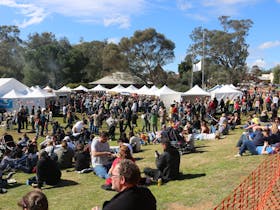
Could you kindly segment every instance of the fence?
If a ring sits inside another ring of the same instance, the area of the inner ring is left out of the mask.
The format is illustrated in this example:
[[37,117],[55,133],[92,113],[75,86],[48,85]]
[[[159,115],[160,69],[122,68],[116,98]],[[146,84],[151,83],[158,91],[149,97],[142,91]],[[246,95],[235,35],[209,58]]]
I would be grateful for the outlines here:
[[216,207],[215,206],[214,210],[242,209],[247,210],[265,210],[263,209],[275,210],[280,209],[280,154],[276,154],[274,155],[270,155],[260,164],[258,168],[251,173],[237,188]]

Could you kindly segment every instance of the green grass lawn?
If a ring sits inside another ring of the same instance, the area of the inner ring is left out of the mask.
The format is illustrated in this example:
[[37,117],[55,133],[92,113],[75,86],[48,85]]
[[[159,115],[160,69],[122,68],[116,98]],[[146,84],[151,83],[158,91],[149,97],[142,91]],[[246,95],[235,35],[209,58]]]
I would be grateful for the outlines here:
[[[241,129],[236,129],[222,140],[204,141],[196,141],[197,152],[181,156],[181,165],[180,169],[183,175],[179,180],[170,182],[159,187],[156,185],[148,186],[157,199],[157,205],[159,210],[175,210],[182,209],[186,210],[190,209],[197,210],[213,209],[217,205],[237,187],[258,165],[265,157],[263,156],[254,156],[246,155],[241,158],[235,158],[234,156],[237,152],[235,145],[242,131]],[[47,195],[51,210],[83,210],[90,209],[96,205],[101,206],[104,201],[110,199],[116,192],[103,191],[100,187],[105,181],[91,173],[87,174],[79,174],[75,172],[67,172],[65,169],[62,173],[62,182],[58,187],[44,186],[42,191]],[[18,171],[14,176],[18,183],[14,186],[8,189],[8,193],[4,194],[0,194],[0,209],[7,210],[13,210],[18,209],[17,202],[23,195],[32,189],[32,187],[25,185],[26,180],[35,174],[25,174]],[[148,145],[142,147],[143,151],[134,155],[141,170],[145,167],[155,167],[154,150],[162,151],[161,145]],[[16,139],[20,136],[13,130],[11,133]],[[5,131],[0,131],[1,136]],[[30,133],[30,138],[34,135]]]

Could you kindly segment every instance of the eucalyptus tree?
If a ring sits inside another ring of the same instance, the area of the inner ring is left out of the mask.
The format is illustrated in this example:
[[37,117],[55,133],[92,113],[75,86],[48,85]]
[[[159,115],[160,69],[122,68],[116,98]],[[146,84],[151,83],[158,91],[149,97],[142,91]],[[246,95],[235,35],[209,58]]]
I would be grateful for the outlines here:
[[[210,30],[199,27],[195,28],[190,36],[190,37],[193,42],[189,47],[187,51],[192,54],[196,57],[205,58],[209,63],[205,62],[204,67],[207,67],[211,65],[215,65],[218,67],[217,71],[227,71],[229,76],[224,79],[229,79],[229,81],[235,83],[238,81],[238,77],[232,75],[244,73],[244,68],[246,68],[246,60],[248,56],[248,48],[249,46],[246,42],[246,38],[249,34],[249,30],[252,26],[253,22],[249,19],[241,20],[233,20],[226,16],[220,16],[219,20],[223,30]],[[206,80],[212,72],[207,72],[207,68],[205,68]],[[224,73],[220,75],[224,77]]]
[[170,40],[166,38],[163,34],[159,33],[153,28],[149,28],[142,31],[140,30],[135,31],[133,36],[129,38],[126,37],[122,38],[119,44],[123,55],[124,55],[129,71],[140,78],[145,82],[151,81],[152,82],[157,82],[159,74],[155,73],[161,68],[157,68],[158,66],[162,67],[167,64],[173,61],[174,57],[174,52],[175,44]]
[[273,74],[273,83],[276,84],[280,84],[280,65],[275,66],[272,70]]
[[23,76],[24,57],[23,56],[23,42],[20,37],[20,31],[17,26],[12,26],[2,25],[4,26],[0,26],[0,76],[3,77],[13,77],[19,80],[22,80]]
[[117,44],[111,43],[109,43],[104,47],[102,59],[103,63],[103,71],[108,72],[122,71],[126,71],[128,70],[126,61],[123,54],[121,52],[120,46]]
[[45,32],[41,34],[36,33],[29,35],[28,39],[26,43],[25,52],[25,56],[26,64],[24,70],[25,76],[24,81],[25,79],[26,84],[31,85],[35,84],[44,85],[48,84],[54,87],[62,86],[63,84],[71,82],[80,82],[84,80],[85,76],[84,68],[87,63],[87,59],[83,55],[83,53],[72,47],[67,38],[62,38],[59,40],[56,39],[55,35],[49,32]]
[[104,75],[103,62],[103,53],[104,49],[108,42],[104,41],[92,41],[90,42],[82,42],[74,46],[74,48],[82,52],[85,57],[88,61],[84,69],[86,75],[85,76],[87,81],[93,81],[100,78]]

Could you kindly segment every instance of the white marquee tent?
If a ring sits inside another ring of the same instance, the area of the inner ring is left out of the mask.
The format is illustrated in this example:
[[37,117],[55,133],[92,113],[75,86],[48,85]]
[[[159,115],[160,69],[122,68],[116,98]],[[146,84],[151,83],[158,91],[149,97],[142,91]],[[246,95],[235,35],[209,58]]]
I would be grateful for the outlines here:
[[17,80],[13,78],[0,78],[0,97],[1,97],[12,90],[14,90],[13,89],[19,93],[23,94],[27,94],[28,92],[28,86],[25,85]]
[[137,88],[133,85],[129,85],[126,89],[125,87],[126,91],[127,92],[133,94],[133,93],[137,93],[138,89],[139,88]]
[[82,85],[79,85],[79,86],[71,90],[73,91],[76,92],[74,91],[79,91],[88,92],[88,89]]
[[59,89],[54,91],[56,93],[71,93],[71,88],[67,87],[68,86],[64,86]]
[[154,93],[160,89],[158,88],[157,88],[154,84],[150,89],[151,92]]
[[175,91],[169,88],[165,85],[164,86],[155,92],[156,97],[157,96],[162,100],[166,107],[168,107],[173,103],[175,102],[173,101],[180,102],[181,100],[181,94],[183,93]]
[[150,89],[151,88],[149,88],[145,85],[143,86],[139,89],[137,90],[137,94],[140,95],[152,95]]
[[35,87],[31,88],[31,90],[27,88],[27,94],[23,94],[20,92],[14,89],[11,90],[3,96],[1,97],[3,101],[4,100],[9,101],[12,105],[6,108],[8,111],[17,110],[22,106],[27,106],[31,111],[32,106],[38,107],[39,105],[41,108],[45,108],[47,99],[48,100],[50,100],[56,97],[57,96],[53,93],[49,93],[46,91],[37,87]]
[[98,85],[90,89],[89,88],[89,92],[105,92],[109,90],[103,86],[99,84]]
[[235,99],[238,97],[242,97],[243,93],[241,91],[234,89],[228,85],[224,85],[224,86],[219,89],[220,90],[215,91],[214,96],[215,97],[216,97],[219,102],[221,99],[225,99],[224,100],[228,97],[230,100]]
[[125,88],[121,85],[120,84],[108,90],[109,92],[113,92],[120,93],[127,92]]
[[183,93],[182,92],[182,96],[191,96],[195,97],[204,96],[209,97],[212,95],[209,92],[205,91],[197,85],[196,85],[189,90]]

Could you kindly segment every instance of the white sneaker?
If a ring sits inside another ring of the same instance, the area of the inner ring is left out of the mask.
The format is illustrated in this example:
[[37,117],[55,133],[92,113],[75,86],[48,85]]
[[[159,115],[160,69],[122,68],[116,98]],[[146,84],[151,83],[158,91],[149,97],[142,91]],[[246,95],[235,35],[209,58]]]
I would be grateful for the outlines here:
[[239,153],[234,156],[235,157],[242,157]]
[[0,194],[7,193],[7,189],[3,188],[0,188]]
[[8,185],[9,184],[13,184],[17,183],[16,179],[12,178],[11,178],[7,180]]
[[7,180],[11,179],[12,177],[16,172],[13,172],[13,171],[9,173],[6,177]]

